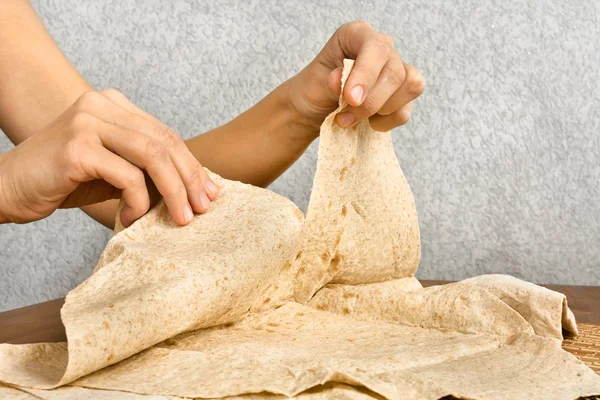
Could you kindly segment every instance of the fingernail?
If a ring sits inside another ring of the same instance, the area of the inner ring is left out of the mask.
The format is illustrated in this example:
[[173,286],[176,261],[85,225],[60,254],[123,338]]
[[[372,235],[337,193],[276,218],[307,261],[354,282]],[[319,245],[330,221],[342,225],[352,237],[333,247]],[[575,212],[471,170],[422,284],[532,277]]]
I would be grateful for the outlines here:
[[189,204],[185,207],[184,211],[184,215],[183,216],[186,223],[188,223],[192,220],[193,216],[193,212]]
[[201,194],[200,201],[203,207],[203,208],[208,209],[210,205],[210,201],[207,196],[206,193],[202,192]]
[[218,188],[210,179],[208,180],[207,181],[205,186],[206,188],[206,190],[212,194],[217,194],[218,190]]
[[354,123],[355,119],[354,115],[350,112],[343,112],[337,115],[337,121],[339,125],[343,128],[346,128],[350,126]]
[[351,90],[351,95],[354,101],[359,105],[362,103],[364,92],[362,86],[358,85]]

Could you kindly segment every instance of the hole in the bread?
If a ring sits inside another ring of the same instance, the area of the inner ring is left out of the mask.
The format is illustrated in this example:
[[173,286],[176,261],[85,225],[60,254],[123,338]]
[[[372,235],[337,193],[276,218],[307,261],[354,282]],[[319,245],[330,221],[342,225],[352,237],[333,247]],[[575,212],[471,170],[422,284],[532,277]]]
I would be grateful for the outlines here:
[[346,216],[347,212],[347,208],[346,205],[343,205],[342,207],[341,214],[342,216]]
[[330,255],[328,251],[325,251],[325,252],[321,254],[321,259],[325,262],[329,260],[330,259]]

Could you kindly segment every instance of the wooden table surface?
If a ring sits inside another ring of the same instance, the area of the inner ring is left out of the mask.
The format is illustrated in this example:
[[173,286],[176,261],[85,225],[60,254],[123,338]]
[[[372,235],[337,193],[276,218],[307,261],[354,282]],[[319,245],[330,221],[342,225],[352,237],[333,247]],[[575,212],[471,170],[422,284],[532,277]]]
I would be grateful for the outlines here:
[[[15,344],[66,341],[65,331],[60,318],[60,309],[64,303],[64,299],[58,299],[6,312],[0,313],[0,343],[10,343]],[[568,303],[579,323],[600,324],[600,287],[584,286],[542,285],[567,295]],[[446,281],[420,281],[425,286],[448,283]]]

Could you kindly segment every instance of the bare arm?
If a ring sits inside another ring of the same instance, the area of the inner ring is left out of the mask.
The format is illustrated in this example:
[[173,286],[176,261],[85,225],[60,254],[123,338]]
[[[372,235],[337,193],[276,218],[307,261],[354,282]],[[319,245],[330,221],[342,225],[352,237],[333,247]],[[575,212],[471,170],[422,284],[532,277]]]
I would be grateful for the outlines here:
[[[12,142],[17,145],[47,125],[74,103],[81,95],[93,89],[64,56],[27,0],[4,0],[0,12],[0,126]],[[109,228],[113,226],[118,202],[111,200],[104,203],[92,206],[82,207],[87,213]]]
[[[347,84],[344,95],[349,104],[338,123],[343,126],[353,125],[368,117],[375,129],[387,130],[407,122],[412,108],[411,101],[422,92],[422,78],[415,68],[402,62],[395,51],[390,38],[374,31],[366,22],[345,24],[338,30],[316,58],[302,72],[281,85],[256,105],[232,121],[207,133],[189,140],[185,143],[195,157],[206,167],[224,177],[260,186],[267,186],[289,167],[318,135],[318,128],[323,120],[337,105],[342,62],[344,57],[356,58],[356,64]],[[50,123],[68,108],[83,94],[93,89],[67,60],[52,39],[27,0],[4,0],[0,12],[0,127],[16,145]],[[113,227],[118,201],[110,200],[82,208],[85,212],[109,228]],[[131,104],[120,104],[123,108],[155,123],[160,122]]]
[[[25,0],[5,0],[0,10],[0,98],[0,126],[15,145],[20,143],[47,125],[74,103],[81,95],[93,89],[70,63],[62,53],[47,31],[29,2]],[[229,123],[190,140],[186,143],[194,155],[209,169],[225,177],[265,187],[290,166],[302,153],[311,142],[301,135],[294,140],[287,132],[307,130],[299,124],[297,112],[287,101],[285,85],[276,90],[251,109]],[[111,200],[82,208],[85,212],[109,228],[113,227],[118,201]]]
[[195,156],[199,158],[206,167],[228,179],[237,180],[257,186],[265,187],[271,183],[296,161],[318,135],[319,123],[309,124],[308,120],[302,117],[289,101],[288,91],[290,85],[287,81],[276,89],[254,106],[230,122],[207,133],[188,140],[186,144]]
[[[293,105],[289,102],[287,92],[291,83],[287,82],[276,89],[254,106],[230,122],[185,142],[192,154],[208,169],[228,179],[240,181],[262,187],[266,187],[294,163],[318,135],[319,123],[313,123],[302,117]],[[119,201],[110,200],[103,203],[82,207],[88,214],[106,226],[112,229]],[[154,118],[130,103],[129,110],[139,115],[149,118]]]
[[3,0],[0,10],[0,126],[15,145],[20,143],[33,133],[43,128],[64,111],[84,93],[93,89],[63,55],[45,28],[34,10],[27,0]]

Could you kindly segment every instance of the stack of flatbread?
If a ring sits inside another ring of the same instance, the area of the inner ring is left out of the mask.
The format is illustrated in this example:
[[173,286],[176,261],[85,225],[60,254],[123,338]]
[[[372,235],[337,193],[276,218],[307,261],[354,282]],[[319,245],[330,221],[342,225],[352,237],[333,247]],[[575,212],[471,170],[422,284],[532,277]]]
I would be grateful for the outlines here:
[[[196,216],[188,227],[176,227],[162,203],[127,229],[117,228],[91,277],[67,295],[61,314],[69,342],[0,346],[0,397],[23,399],[156,399],[201,398],[276,399],[291,396],[301,399],[438,399],[447,396],[469,399],[569,399],[600,394],[600,377],[560,347],[563,331],[576,336],[578,327],[563,295],[506,275],[484,275],[453,284],[423,288],[414,276],[420,259],[419,229],[413,196],[394,154],[390,133],[373,132],[367,120],[350,129],[339,128],[333,118],[346,104],[340,98],[340,106],[322,125],[317,169],[306,219],[290,201],[269,191],[211,175],[221,188],[221,194],[206,214]],[[352,61],[345,60],[342,84],[352,68]]]

